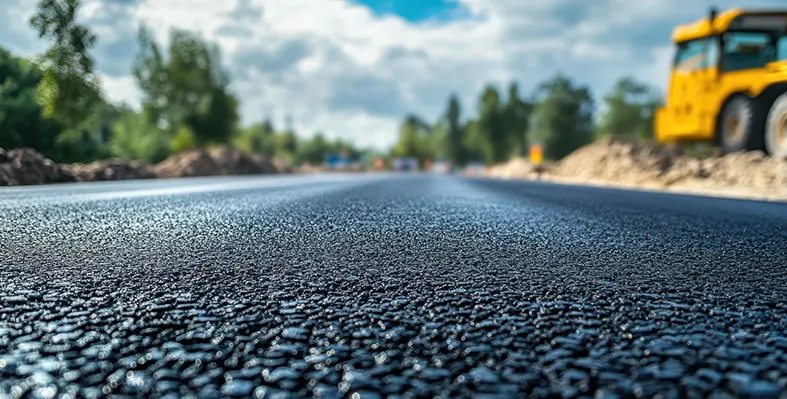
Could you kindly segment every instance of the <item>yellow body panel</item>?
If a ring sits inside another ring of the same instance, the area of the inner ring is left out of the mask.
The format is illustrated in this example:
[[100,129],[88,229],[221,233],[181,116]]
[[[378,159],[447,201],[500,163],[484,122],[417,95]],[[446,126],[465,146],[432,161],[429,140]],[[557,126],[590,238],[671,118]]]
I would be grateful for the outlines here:
[[691,72],[673,72],[665,106],[656,111],[655,122],[656,139],[660,142],[685,141],[709,141],[715,138],[716,119],[726,99],[737,93],[744,93],[754,98],[772,84],[787,82],[787,60],[768,64],[766,68],[721,73],[715,68]]
[[[755,97],[772,84],[787,82],[787,60],[772,62],[761,68],[722,72],[714,65],[700,70],[702,57],[695,59],[681,60],[680,67],[673,66],[664,107],[657,109],[654,120],[655,139],[660,142],[689,141],[710,141],[715,139],[716,121],[726,100],[733,94],[742,93]],[[712,24],[707,18],[675,29],[673,33],[673,42],[680,43],[697,39],[701,39],[724,33],[736,17],[750,14],[737,8],[718,14]],[[787,15],[787,11],[768,11],[767,14]],[[756,11],[758,15],[766,12]]]
[[725,32],[730,26],[734,19],[742,15],[784,15],[787,10],[744,10],[736,8],[724,11],[715,17],[712,26],[708,18],[702,18],[692,23],[676,27],[673,31],[672,41],[678,43],[706,37]]
[[704,18],[693,23],[677,27],[673,32],[672,39],[675,43],[707,37],[717,33],[726,31],[733,19],[744,13],[739,9],[731,9],[719,14],[714,20],[712,28],[708,19]]

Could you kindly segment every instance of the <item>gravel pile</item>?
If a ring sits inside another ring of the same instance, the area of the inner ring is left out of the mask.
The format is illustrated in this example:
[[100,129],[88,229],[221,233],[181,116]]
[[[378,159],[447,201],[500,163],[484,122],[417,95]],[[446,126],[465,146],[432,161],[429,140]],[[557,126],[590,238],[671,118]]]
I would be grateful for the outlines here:
[[75,180],[80,182],[87,181],[106,181],[117,180],[140,179],[149,179],[158,177],[152,166],[146,163],[138,161],[130,161],[113,158],[114,159],[100,160],[85,164],[77,163],[75,164],[63,165],[63,169],[73,176]]
[[68,173],[62,166],[57,164],[31,148],[21,148],[8,151],[0,148],[0,186],[12,186],[38,184],[68,182],[74,181],[73,176]]
[[747,189],[778,195],[787,195],[787,160],[782,160],[769,157],[760,152],[751,152],[734,154],[723,157],[716,157],[707,159],[701,162],[701,173],[690,178],[716,183],[724,187]]
[[[581,183],[596,183],[629,187],[673,189],[681,191],[720,192],[731,195],[753,196],[760,198],[787,198],[787,160],[771,158],[760,152],[748,152],[709,157],[702,159],[689,156],[678,148],[649,142],[609,138],[604,138],[581,148],[555,164],[547,167],[544,175],[549,179]],[[508,163],[492,167],[489,172],[492,176],[506,178],[533,178],[533,165],[524,159],[517,159]]]
[[545,166],[532,164],[527,158],[516,158],[506,163],[497,165],[490,168],[489,173],[492,176],[506,178],[536,178],[546,169]]
[[682,161],[682,155],[678,149],[656,145],[648,142],[613,139],[601,139],[589,145],[580,148],[557,163],[550,169],[550,175],[561,177],[590,180],[611,181],[623,184],[665,184],[663,178],[670,169]]
[[228,147],[219,147],[209,151],[203,149],[189,150],[176,154],[157,164],[153,165],[138,161],[130,161],[114,158],[95,161],[90,163],[58,164],[32,149],[23,148],[6,151],[0,147],[0,186],[36,185],[52,183],[121,180],[202,176],[292,173],[292,168],[280,160],[272,160],[256,154],[247,154],[242,151]]
[[254,174],[269,174],[277,172],[277,168],[271,160],[262,156],[256,155],[251,155],[239,150],[226,146],[222,146],[209,151],[209,155],[224,173],[237,175]]
[[[272,162],[278,173],[291,173],[295,172],[295,170],[292,165],[291,165],[283,160],[279,159],[274,159]],[[258,155],[254,155],[258,159],[264,159],[264,158]]]
[[155,170],[158,176],[167,178],[178,177],[213,176],[225,174],[221,168],[215,161],[208,151],[203,149],[194,149],[185,151],[171,156],[165,160],[155,165]]

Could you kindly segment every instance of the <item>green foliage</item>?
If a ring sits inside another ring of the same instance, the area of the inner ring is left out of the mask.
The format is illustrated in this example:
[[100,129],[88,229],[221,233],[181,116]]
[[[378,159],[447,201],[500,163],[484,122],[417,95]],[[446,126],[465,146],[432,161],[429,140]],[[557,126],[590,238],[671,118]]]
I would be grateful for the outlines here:
[[479,111],[477,128],[480,136],[484,138],[483,143],[483,147],[484,158],[487,164],[502,162],[508,159],[511,154],[511,147],[501,102],[500,94],[494,86],[487,86],[482,93],[479,103]]
[[[558,160],[593,140],[596,132],[642,139],[651,139],[653,135],[653,115],[661,103],[657,90],[628,78],[621,79],[612,92],[604,98],[607,108],[597,128],[594,123],[594,100],[588,87],[575,84],[569,77],[559,74],[537,86],[532,96],[523,98],[516,83],[510,83],[507,90],[507,98],[503,98],[494,85],[487,85],[479,96],[476,115],[462,123],[461,106],[455,95],[449,97],[447,107],[440,119],[430,128],[415,115],[408,115],[403,122],[398,141],[391,152],[392,156],[442,157],[457,165],[481,161],[490,164],[504,162],[516,156],[528,156],[531,144],[540,144],[544,149],[544,155],[546,159]],[[420,139],[419,131],[431,131],[429,140]]]
[[607,109],[601,117],[598,133],[602,135],[611,135],[630,138],[649,139],[654,136],[653,127],[655,111],[661,104],[661,99],[658,93],[652,88],[629,77],[625,77],[618,81],[611,93],[603,99]]
[[127,109],[113,127],[113,133],[108,143],[108,149],[112,156],[127,159],[142,160],[150,162],[157,162],[162,160],[170,154],[170,138],[168,133],[152,124],[149,117],[143,113],[138,113]]
[[295,158],[298,145],[297,139],[293,131],[286,131],[275,135],[274,141],[274,154],[289,161],[295,161]]
[[351,143],[340,140],[329,140],[321,133],[317,133],[308,139],[299,138],[295,132],[291,131],[276,132],[274,127],[268,120],[262,123],[256,124],[240,130],[232,139],[232,146],[253,153],[285,160],[297,164],[308,162],[314,165],[323,164],[329,154],[338,154],[345,153],[353,159],[358,159],[364,154]]
[[575,85],[567,76],[557,75],[552,79],[539,85],[536,93],[538,101],[533,110],[533,135],[534,141],[543,145],[544,157],[548,159],[558,160],[569,154],[578,148],[592,141],[594,132],[593,117],[594,103],[588,87]]
[[77,125],[67,125],[60,121],[44,116],[44,109],[37,99],[43,76],[36,63],[14,56],[0,48],[0,143],[7,148],[29,147],[37,150],[46,156],[58,162],[86,162],[107,155],[102,148],[103,141],[108,137],[112,120],[116,117],[115,108],[103,102],[93,106],[90,113],[86,113]]
[[308,162],[314,165],[324,163],[326,157],[331,150],[330,144],[320,131],[309,140],[299,142],[297,148],[297,156],[299,160]]
[[93,131],[82,129],[71,129],[62,131],[55,141],[57,151],[51,158],[57,162],[68,163],[81,162],[85,163],[104,158],[109,156],[107,149]]
[[434,158],[434,149],[431,142],[431,127],[418,117],[414,115],[409,115],[401,125],[399,139],[392,151],[393,155],[399,157],[414,157],[423,160]]
[[520,98],[518,86],[514,81],[509,85],[508,94],[508,99],[503,111],[503,116],[507,139],[506,140],[511,147],[513,155],[522,155],[528,152],[528,137],[530,118],[532,112],[533,104]]
[[238,100],[228,91],[229,81],[228,75],[221,65],[220,52],[217,47],[209,44],[196,33],[176,29],[171,31],[169,52],[165,58],[147,29],[143,26],[139,31],[140,50],[132,68],[140,88],[145,95],[143,106],[153,123],[166,129],[174,134],[182,125],[188,127],[198,145],[203,145],[229,142],[237,127],[238,117]]
[[43,108],[43,116],[55,119],[68,128],[82,128],[82,125],[102,102],[100,87],[93,70],[93,61],[88,52],[96,44],[96,36],[86,27],[76,23],[76,15],[80,4],[79,0],[40,0],[37,11],[30,21],[40,37],[50,40],[50,46],[39,61],[42,77],[37,89],[37,99]]
[[489,147],[486,142],[487,138],[481,135],[481,131],[479,128],[479,122],[476,120],[470,120],[466,125],[464,129],[466,133],[463,139],[464,155],[463,163],[476,162],[488,158],[486,150]]
[[171,147],[171,151],[175,153],[187,150],[193,149],[198,147],[197,140],[194,133],[186,126],[180,126],[172,139],[170,149]]
[[41,107],[38,103],[36,97],[37,87],[41,79],[41,75],[35,64],[21,58],[15,57],[4,49],[0,48],[0,141],[3,147],[10,148],[28,147],[35,148],[45,154],[52,156],[55,151],[55,140],[61,128],[55,121],[43,117]]
[[132,66],[132,73],[136,78],[138,86],[145,95],[142,101],[142,105],[144,112],[150,119],[152,123],[169,127],[173,123],[167,118],[169,114],[165,112],[170,105],[168,95],[169,81],[168,72],[165,67],[164,60],[158,45],[152,38],[152,34],[145,26],[141,26],[138,33],[139,51]]
[[444,115],[445,125],[445,153],[446,157],[450,162],[457,163],[462,162],[465,151],[463,151],[463,139],[465,134],[465,130],[461,120],[461,106],[456,95],[452,95],[449,99],[448,105]]
[[508,98],[504,101],[496,88],[491,85],[486,86],[478,101],[476,118],[463,123],[461,113],[461,106],[456,95],[450,95],[444,115],[431,127],[415,115],[408,116],[402,124],[398,141],[391,153],[394,156],[413,156],[422,160],[431,159],[444,159],[458,165],[481,160],[489,164],[506,161],[512,156],[521,154],[527,150],[527,136],[532,104],[519,96],[517,84],[513,83],[508,87]]

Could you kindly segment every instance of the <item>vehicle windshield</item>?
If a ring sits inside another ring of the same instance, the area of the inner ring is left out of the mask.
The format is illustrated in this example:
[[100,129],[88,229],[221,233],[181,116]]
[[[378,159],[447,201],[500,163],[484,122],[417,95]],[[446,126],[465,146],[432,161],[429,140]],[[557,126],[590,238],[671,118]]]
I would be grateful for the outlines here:
[[754,31],[730,31],[723,35],[722,69],[725,71],[733,71],[760,68],[771,62],[779,60],[787,60],[787,35],[772,32]]

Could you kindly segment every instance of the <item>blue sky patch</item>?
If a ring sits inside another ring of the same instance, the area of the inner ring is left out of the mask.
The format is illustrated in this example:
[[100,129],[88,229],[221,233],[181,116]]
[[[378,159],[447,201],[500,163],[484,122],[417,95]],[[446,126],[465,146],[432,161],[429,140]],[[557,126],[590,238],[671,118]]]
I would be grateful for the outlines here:
[[469,17],[469,13],[455,0],[351,0],[352,2],[369,7],[376,14],[381,16],[388,15],[396,15],[410,22],[437,21],[452,21]]

